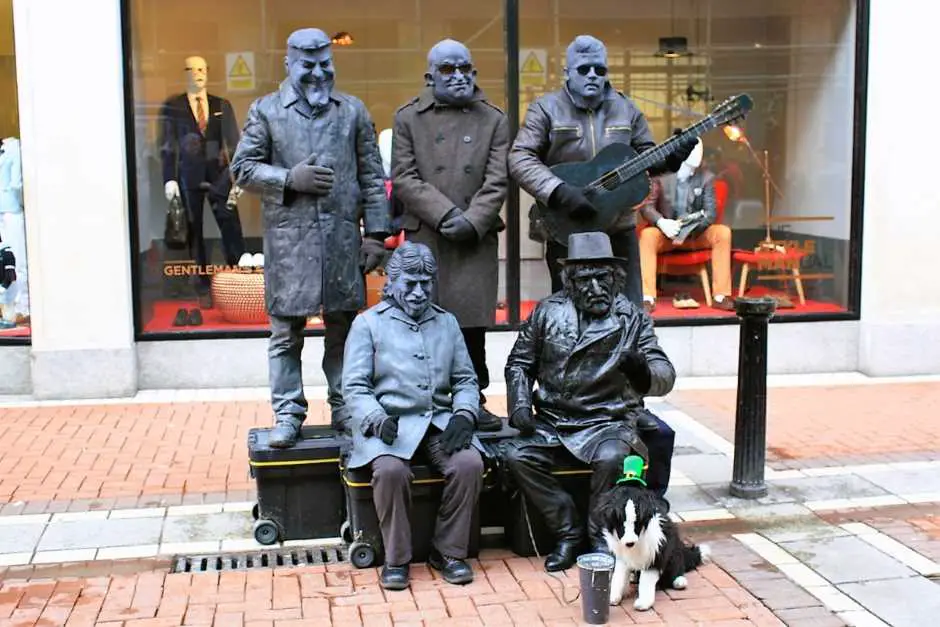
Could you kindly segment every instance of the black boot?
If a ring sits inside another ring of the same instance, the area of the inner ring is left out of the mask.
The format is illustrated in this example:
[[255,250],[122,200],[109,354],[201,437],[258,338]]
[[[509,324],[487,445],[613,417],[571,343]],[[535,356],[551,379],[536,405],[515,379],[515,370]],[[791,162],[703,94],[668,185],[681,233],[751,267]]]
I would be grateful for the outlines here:
[[382,588],[389,590],[403,590],[409,588],[409,564],[401,566],[393,566],[387,565],[383,566],[380,575],[380,584]]
[[555,549],[546,557],[545,564],[546,571],[551,572],[565,570],[572,567],[576,561],[579,543],[568,540],[561,540],[557,545]]
[[433,568],[441,572],[444,579],[448,583],[460,585],[472,583],[474,576],[471,566],[463,560],[442,555],[437,549],[432,549],[428,559],[428,564]]
[[300,428],[302,421],[288,417],[277,417],[274,426],[271,430],[268,441],[268,445],[272,448],[290,448],[294,446],[300,434]]
[[502,417],[498,416],[487,410],[485,406],[481,404],[476,426],[477,431],[490,432],[497,432],[502,430],[504,422]]

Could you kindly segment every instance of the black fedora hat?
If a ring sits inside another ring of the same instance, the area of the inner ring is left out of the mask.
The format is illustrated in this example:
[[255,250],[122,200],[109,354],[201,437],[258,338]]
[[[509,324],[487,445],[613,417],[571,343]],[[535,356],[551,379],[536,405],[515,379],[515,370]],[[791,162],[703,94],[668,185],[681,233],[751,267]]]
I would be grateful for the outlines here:
[[614,256],[609,236],[602,232],[582,232],[570,234],[568,238],[568,256],[558,260],[560,264],[585,263],[619,263],[626,266],[627,262],[625,258]]

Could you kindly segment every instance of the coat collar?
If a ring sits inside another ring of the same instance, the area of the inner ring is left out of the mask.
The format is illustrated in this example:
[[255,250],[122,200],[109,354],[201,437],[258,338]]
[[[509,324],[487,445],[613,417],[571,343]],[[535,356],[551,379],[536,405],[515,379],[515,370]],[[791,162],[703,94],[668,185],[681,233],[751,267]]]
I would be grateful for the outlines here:
[[[297,93],[288,79],[284,79],[279,86],[279,97],[281,104],[284,108],[293,107],[299,112],[306,117],[312,117],[313,113],[312,108],[307,101],[301,98]],[[335,87],[330,96],[330,101],[336,103],[340,103]]]
[[[418,98],[417,105],[417,112],[422,113],[436,106],[444,108],[450,105],[438,102],[433,93],[433,88],[427,86],[421,93]],[[485,101],[486,99],[484,92],[480,87],[475,85],[473,94],[471,98],[470,103]]]
[[397,306],[386,300],[376,306],[377,313],[383,313],[388,312],[391,317],[407,325],[412,326],[417,322],[417,324],[424,324],[436,318],[443,310],[433,303],[425,310],[420,319],[416,321],[405,313]]

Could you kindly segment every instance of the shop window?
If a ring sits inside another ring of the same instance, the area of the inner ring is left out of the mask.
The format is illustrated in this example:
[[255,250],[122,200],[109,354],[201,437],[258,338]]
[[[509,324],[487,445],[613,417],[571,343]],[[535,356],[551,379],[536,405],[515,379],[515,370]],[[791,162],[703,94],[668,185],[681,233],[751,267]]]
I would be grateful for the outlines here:
[[28,269],[26,245],[26,232],[20,145],[13,21],[12,0],[0,0],[0,343],[11,338],[22,340],[30,337],[30,312],[28,286]]
[[[505,109],[504,3],[500,0],[482,0],[472,3],[433,0],[349,0],[315,5],[288,0],[127,0],[127,11],[131,59],[136,203],[136,297],[138,301],[138,329],[141,334],[268,331],[263,295],[264,280],[260,199],[249,192],[229,199],[228,163],[253,100],[276,89],[283,78],[287,36],[297,28],[316,27],[335,35],[334,55],[338,89],[363,99],[386,148],[395,111],[422,90],[428,49],[446,36],[465,42],[471,50],[479,84],[493,103]],[[194,93],[202,93],[203,80],[207,96],[205,129],[200,129]],[[367,277],[369,303],[376,302],[383,279],[378,274]],[[178,233],[166,219],[171,209],[183,213],[186,234]],[[504,321],[506,308],[502,306],[494,324]],[[321,321],[315,316],[307,327],[317,329]],[[505,284],[500,280],[500,297],[505,305]],[[505,251],[501,255],[501,276],[505,276]]]
[[[744,3],[733,0],[688,0],[666,3],[655,0],[520,0],[520,122],[533,99],[562,86],[566,46],[578,34],[592,34],[606,43],[613,86],[631,96],[649,120],[655,141],[660,144],[677,128],[687,128],[727,97],[747,92],[755,106],[741,126],[741,137],[718,130],[703,136],[703,156],[700,171],[709,171],[717,205],[717,222],[730,229],[730,252],[715,260],[720,247],[709,250],[704,237],[686,248],[704,248],[704,254],[670,258],[665,252],[646,255],[646,296],[655,298],[654,320],[675,322],[702,317],[734,318],[732,312],[708,306],[706,292],[775,296],[779,315],[843,313],[855,307],[850,279],[854,131],[853,102],[855,83],[856,3],[852,0],[783,3],[765,0]],[[530,197],[523,189],[520,193],[521,307],[523,319],[537,301],[552,291],[544,244],[529,228]],[[685,37],[689,54],[670,58],[658,53],[660,37]],[[639,229],[654,229],[645,238],[647,250],[673,247],[659,229],[640,220]],[[526,57],[546,60],[543,73],[525,72]],[[675,179],[663,185],[675,195]]]

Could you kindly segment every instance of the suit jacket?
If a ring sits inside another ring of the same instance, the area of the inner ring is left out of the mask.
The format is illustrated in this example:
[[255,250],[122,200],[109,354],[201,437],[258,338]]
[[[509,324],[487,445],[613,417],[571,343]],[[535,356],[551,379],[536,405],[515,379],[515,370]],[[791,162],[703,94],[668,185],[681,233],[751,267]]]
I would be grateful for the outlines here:
[[[431,424],[443,431],[456,411],[465,410],[476,419],[479,411],[479,392],[476,375],[455,316],[432,304],[417,322],[390,302],[384,301],[356,316],[346,341],[343,368],[343,398],[350,417],[353,445],[347,467],[356,468],[366,465],[380,455],[391,455],[407,460],[411,459]],[[362,426],[375,416],[399,417],[398,437],[388,446],[376,436],[364,436]],[[474,435],[473,445],[482,451],[480,443]]]
[[682,216],[702,210],[706,213],[705,227],[714,223],[717,218],[717,208],[714,184],[714,176],[709,170],[700,169],[695,171],[689,179],[689,186],[685,209],[677,212],[674,202],[676,193],[677,179],[676,174],[671,173],[663,175],[654,180],[650,196],[640,209],[641,215],[649,224],[655,225],[659,218],[676,219]]
[[164,182],[175,180],[185,189],[198,189],[200,183],[208,181],[213,184],[213,192],[227,197],[231,182],[228,166],[239,141],[239,126],[232,106],[229,100],[207,93],[208,108],[207,115],[208,123],[205,134],[201,133],[189,102],[187,94],[183,93],[172,97],[165,101],[160,111],[160,146]]

